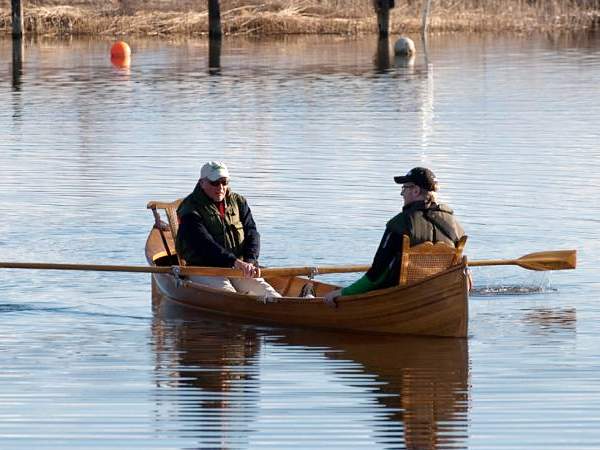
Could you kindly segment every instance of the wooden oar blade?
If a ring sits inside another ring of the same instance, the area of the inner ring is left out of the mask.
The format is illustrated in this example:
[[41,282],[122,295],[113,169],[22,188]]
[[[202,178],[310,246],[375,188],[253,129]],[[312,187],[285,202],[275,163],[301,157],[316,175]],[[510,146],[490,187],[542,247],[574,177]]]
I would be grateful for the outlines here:
[[552,270],[561,270],[576,269],[576,250],[560,250],[558,251],[551,251],[539,252],[528,254],[516,260],[516,264],[524,268],[531,270],[543,271]]

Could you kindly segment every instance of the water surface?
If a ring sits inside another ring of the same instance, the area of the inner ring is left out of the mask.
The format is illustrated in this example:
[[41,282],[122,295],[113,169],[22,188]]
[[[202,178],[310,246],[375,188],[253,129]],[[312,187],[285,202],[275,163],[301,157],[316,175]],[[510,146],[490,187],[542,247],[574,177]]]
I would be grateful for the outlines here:
[[[113,67],[108,58],[109,42],[97,40],[26,40],[20,70],[13,70],[11,42],[0,41],[0,160],[3,215],[0,225],[1,260],[144,265],[143,246],[153,217],[144,207],[149,200],[172,200],[191,192],[204,161],[223,158],[231,168],[233,189],[247,196],[262,235],[262,263],[270,266],[369,263],[386,223],[401,207],[400,191],[391,178],[419,164],[433,168],[441,182],[441,199],[452,205],[468,233],[469,259],[512,258],[539,250],[577,248],[580,263],[576,272],[534,273],[510,266],[475,269],[476,291],[470,300],[470,339],[380,338],[277,329],[215,320],[185,322],[183,314],[157,318],[151,312],[149,276],[138,274],[0,271],[0,445],[4,449],[55,448],[384,448],[443,449],[600,448],[600,436],[599,265],[600,119],[600,37],[432,36],[426,56],[421,45],[413,63],[382,53],[372,36],[355,39],[331,37],[270,40],[224,40],[219,67],[210,69],[205,40],[130,40],[134,54],[130,68]],[[344,285],[359,276],[352,274],[327,277]]]

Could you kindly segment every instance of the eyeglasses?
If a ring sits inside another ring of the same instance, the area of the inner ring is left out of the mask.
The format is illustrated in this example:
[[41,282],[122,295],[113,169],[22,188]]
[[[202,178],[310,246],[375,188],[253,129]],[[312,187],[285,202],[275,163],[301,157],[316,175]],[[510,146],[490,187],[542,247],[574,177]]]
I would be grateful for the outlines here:
[[209,184],[214,187],[223,186],[227,186],[229,182],[230,181],[226,178],[221,178],[219,179],[214,181],[208,180]]

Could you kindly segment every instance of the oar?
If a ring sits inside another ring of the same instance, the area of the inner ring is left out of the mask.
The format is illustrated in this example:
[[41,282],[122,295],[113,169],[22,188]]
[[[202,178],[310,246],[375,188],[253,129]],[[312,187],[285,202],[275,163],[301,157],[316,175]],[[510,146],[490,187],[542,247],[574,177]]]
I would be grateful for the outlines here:
[[517,259],[509,259],[503,260],[493,259],[489,260],[469,261],[467,265],[472,266],[512,265],[517,265],[526,269],[539,271],[572,269],[576,269],[576,250],[559,250],[557,251],[550,251],[531,253],[523,256]]
[[[17,269],[69,270],[80,271],[136,272],[140,273],[172,273],[175,271],[182,275],[221,276],[226,277],[239,278],[244,276],[241,270],[230,268],[207,267],[197,266],[143,266],[121,265],[101,265],[85,264],[51,263],[13,262],[0,262],[0,268]],[[315,267],[309,266],[303,267],[261,268],[261,276],[266,277],[279,277],[305,275],[311,275],[335,273],[356,272],[364,271],[368,270],[369,266],[355,265],[357,266],[335,266]]]
[[[468,266],[472,267],[483,266],[510,265],[516,265],[529,270],[543,271],[552,270],[576,269],[576,250],[557,250],[555,251],[548,251],[531,253],[523,256],[517,259],[501,259],[479,260],[472,260],[468,261]],[[320,274],[335,273],[358,272],[369,270],[370,266],[366,265],[355,265],[353,266],[332,266],[318,267],[314,268],[316,273]]]
[[[74,264],[48,263],[13,262],[0,262],[0,268],[25,269],[72,270],[83,271],[102,271],[156,273],[172,273],[176,270],[180,275],[191,275],[237,277],[243,277],[242,271],[235,269],[211,267],[189,266],[141,266]],[[517,259],[475,260],[468,262],[469,266],[517,265],[526,269],[539,271],[572,269],[576,269],[576,250],[561,250],[555,251],[538,252],[525,255]],[[344,266],[316,266],[273,268],[261,268],[262,277],[278,277],[340,273],[363,272],[369,270],[370,266],[366,265],[346,265]]]
[[143,266],[121,265],[74,264],[50,263],[13,262],[0,262],[0,268],[19,269],[69,270],[80,271],[98,271],[121,272],[156,273],[173,273],[175,268],[179,274],[188,275],[222,276],[229,277],[243,277],[243,273],[239,270],[231,268],[205,267],[189,266]]

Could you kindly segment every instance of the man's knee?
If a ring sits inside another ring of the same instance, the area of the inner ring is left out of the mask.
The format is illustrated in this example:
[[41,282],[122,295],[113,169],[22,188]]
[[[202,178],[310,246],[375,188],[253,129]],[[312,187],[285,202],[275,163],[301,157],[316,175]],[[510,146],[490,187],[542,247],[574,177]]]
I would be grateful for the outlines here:
[[216,289],[223,290],[229,292],[236,292],[236,290],[228,278],[224,277],[219,277],[197,276],[190,276],[190,280],[193,282]]
[[261,278],[256,279],[252,278],[239,278],[235,279],[230,279],[233,285],[239,293],[255,295],[259,295],[260,296],[265,295],[271,297],[281,297],[281,295],[268,283],[263,279]]

